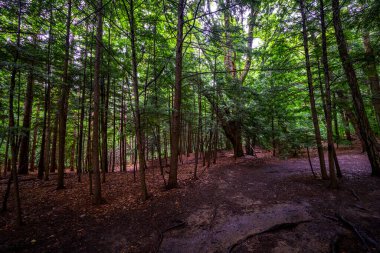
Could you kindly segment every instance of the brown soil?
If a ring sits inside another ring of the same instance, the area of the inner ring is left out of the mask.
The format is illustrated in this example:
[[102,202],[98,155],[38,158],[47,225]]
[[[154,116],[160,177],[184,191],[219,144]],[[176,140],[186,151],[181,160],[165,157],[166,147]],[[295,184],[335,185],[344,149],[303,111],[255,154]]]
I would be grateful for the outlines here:
[[[0,216],[0,252],[220,252],[330,252],[333,246],[337,252],[376,252],[375,245],[367,240],[362,241],[352,229],[336,217],[337,213],[356,227],[361,235],[380,242],[380,188],[379,179],[370,176],[370,167],[367,157],[356,150],[344,150],[338,155],[344,177],[340,182],[340,190],[328,189],[328,182],[313,178],[306,158],[283,160],[270,157],[270,153],[260,153],[258,159],[248,156],[235,160],[229,152],[221,153],[216,165],[199,169],[199,180],[192,180],[192,159],[186,160],[180,171],[180,188],[168,191],[164,190],[162,179],[157,168],[148,170],[147,180],[151,197],[147,202],[140,202],[138,177],[134,183],[132,173],[107,173],[107,182],[101,186],[106,203],[100,206],[94,206],[88,191],[88,177],[84,175],[82,183],[78,183],[74,174],[66,173],[66,190],[55,191],[56,183],[54,176],[48,181],[39,181],[30,176],[20,178],[21,194],[24,221],[25,225],[18,229],[14,228],[13,199],[9,200],[9,211]],[[6,186],[6,179],[0,181],[2,197]],[[315,168],[318,163],[317,158],[312,158]]]

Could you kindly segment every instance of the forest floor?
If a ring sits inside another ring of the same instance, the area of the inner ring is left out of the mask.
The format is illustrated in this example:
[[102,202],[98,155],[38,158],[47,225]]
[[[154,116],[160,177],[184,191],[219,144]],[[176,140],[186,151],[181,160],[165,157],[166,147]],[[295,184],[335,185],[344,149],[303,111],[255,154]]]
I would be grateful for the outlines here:
[[[229,152],[221,152],[216,164],[207,169],[200,167],[199,172],[199,180],[192,180],[193,165],[191,160],[185,161],[179,171],[179,188],[168,191],[164,190],[162,179],[159,175],[159,170],[147,169],[147,180],[151,197],[145,203],[140,200],[138,179],[133,183],[133,173],[108,173],[106,183],[102,184],[103,197],[107,202],[100,206],[93,206],[88,190],[88,177],[84,175],[82,183],[78,183],[75,174],[66,173],[66,189],[57,191],[55,176],[49,181],[40,181],[31,176],[21,177],[20,187],[24,221],[25,225],[18,229],[14,228],[13,199],[9,199],[9,211],[0,215],[0,252],[331,252],[376,252],[376,245],[380,240],[380,180],[370,176],[370,166],[366,155],[357,150],[340,150],[338,156],[343,174],[339,190],[328,189],[328,182],[313,178],[307,158],[297,158],[285,160],[270,157],[270,153],[260,153],[258,158],[247,156],[235,160]],[[2,197],[6,186],[6,178],[0,181]],[[312,160],[314,165],[319,164],[315,156]]]

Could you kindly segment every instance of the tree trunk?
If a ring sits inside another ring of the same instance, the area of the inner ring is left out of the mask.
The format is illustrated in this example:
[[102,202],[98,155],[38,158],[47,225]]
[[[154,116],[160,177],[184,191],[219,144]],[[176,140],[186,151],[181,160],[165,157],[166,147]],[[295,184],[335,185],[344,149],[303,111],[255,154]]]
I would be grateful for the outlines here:
[[52,40],[53,18],[53,6],[50,2],[50,12],[49,32],[48,37],[49,35],[47,50],[47,84],[45,88],[44,110],[43,129],[41,143],[40,154],[38,168],[38,179],[42,179],[45,172],[45,180],[49,179],[48,175],[49,171],[49,162],[50,140],[50,118],[51,104],[50,100],[51,92],[51,50]]
[[322,35],[322,60],[324,73],[325,85],[325,97],[326,107],[325,114],[327,131],[328,149],[329,175],[330,173],[330,186],[333,188],[337,188],[338,184],[335,172],[335,165],[339,168],[338,160],[334,158],[334,145],[332,123],[332,111],[331,100],[330,79],[330,75],[329,70],[327,50],[326,29],[324,11],[324,4],[323,0],[319,0],[320,6],[320,15]]
[[[102,132],[102,160],[101,158],[102,164],[102,182],[105,182],[105,173],[108,172],[108,140],[107,136],[108,124],[108,106],[109,102],[110,84],[111,80],[110,79],[110,58],[108,53],[107,66],[107,84],[105,88],[103,83],[103,105]],[[108,36],[108,48],[110,51],[110,40],[111,36],[110,29],[109,27]]]
[[3,177],[6,177],[8,171],[9,163],[9,144],[10,138],[9,136],[10,134],[8,130],[6,145],[6,148],[4,158],[4,164],[3,173]]
[[78,156],[77,163],[77,170],[78,182],[81,182],[81,179],[83,167],[82,168],[83,162],[83,136],[84,128],[85,106],[85,99],[87,80],[87,42],[88,24],[86,24],[86,37],[84,54],[83,75],[83,81],[81,99],[81,106],[80,115],[79,130],[78,151],[77,158]]
[[175,82],[174,89],[175,89],[173,101],[173,111],[171,117],[171,146],[170,171],[168,183],[167,188],[173,188],[177,187],[177,178],[179,142],[179,137],[181,130],[180,114],[181,106],[181,99],[182,77],[182,64],[183,34],[184,18],[185,0],[179,0],[177,14],[178,19],[177,22],[177,35],[176,48],[175,71]]
[[116,171],[115,170],[116,154],[116,86],[114,83],[113,92],[113,132],[112,149],[112,172]]
[[100,149],[99,140],[100,139],[99,132],[99,123],[100,101],[100,81],[101,61],[102,39],[103,28],[102,17],[102,0],[98,0],[97,24],[96,39],[96,43],[94,69],[93,95],[93,121],[92,144],[92,166],[94,173],[94,203],[98,205],[102,203],[101,188],[101,181],[99,163],[99,147]]
[[18,170],[19,174],[28,174],[29,161],[30,139],[31,118],[32,116],[33,97],[34,75],[34,71],[33,69],[34,61],[31,61],[29,71],[27,83],[27,88],[25,96],[24,109],[24,115],[23,122],[21,139],[20,143],[19,160],[19,168]]
[[53,131],[53,136],[51,152],[50,168],[50,172],[54,173],[56,171],[57,167],[57,158],[56,160],[57,155],[58,129],[59,128],[58,121],[58,111],[56,111],[55,115]]
[[58,170],[57,189],[65,189],[64,182],[65,158],[66,127],[68,107],[68,101],[70,89],[68,74],[68,70],[70,46],[70,37],[71,15],[71,10],[72,4],[71,0],[68,0],[68,11],[66,25],[66,31],[65,52],[63,72],[63,78],[61,88],[61,95],[59,103],[59,108],[58,119],[59,123],[58,136],[59,141],[58,146]]
[[137,59],[136,48],[135,41],[136,43],[135,31],[136,27],[134,13],[134,6],[133,1],[130,1],[130,27],[131,31],[130,35],[132,55],[132,78],[134,95],[135,103],[135,123],[136,135],[137,147],[139,163],[140,185],[142,194],[142,200],[145,201],[148,197],[148,193],[146,185],[145,176],[145,157],[144,150],[145,152],[144,143],[144,136],[142,127],[141,123],[141,119],[139,95],[139,90],[137,64],[138,64]]
[[200,90],[200,83],[198,83],[198,121],[197,134],[195,152],[195,163],[193,179],[198,179],[197,174],[198,164],[200,147],[201,143],[201,138],[202,138],[201,134],[202,124],[202,104],[201,102],[202,98]]
[[22,221],[21,208],[21,204],[19,194],[19,188],[17,170],[17,157],[18,149],[16,141],[16,128],[15,124],[13,104],[14,100],[14,94],[16,82],[17,64],[19,56],[20,44],[20,37],[21,15],[22,15],[21,8],[21,0],[18,0],[18,20],[16,46],[17,44],[16,52],[14,58],[13,66],[11,76],[9,94],[9,136],[11,147],[11,152],[12,158],[11,162],[12,178],[14,185],[13,190],[14,188],[14,195],[16,215],[16,225],[21,227]]
[[36,152],[37,140],[37,136],[39,125],[38,126],[39,118],[39,105],[37,108],[36,124],[35,122],[33,133],[33,137],[32,146],[30,157],[30,171],[34,171],[35,167],[35,160]]
[[308,42],[308,37],[307,33],[306,20],[307,22],[305,11],[304,2],[303,0],[299,0],[300,8],[302,19],[303,43],[305,54],[305,62],[307,74],[309,94],[310,104],[311,111],[315,134],[316,141],[318,152],[320,163],[322,179],[328,179],[327,175],[325,163],[322,143],[319,125],[317,112],[315,104],[314,91],[312,76],[310,61]]
[[368,156],[372,169],[372,176],[380,176],[380,156],[378,148],[378,144],[375,137],[370,125],[366,114],[364,105],[357,79],[355,71],[348,52],[348,48],[341,24],[339,0],[332,0],[333,20],[335,31],[336,40],[338,45],[338,49],[341,60],[347,79],[351,92],[354,107],[356,114],[361,135],[365,145]]

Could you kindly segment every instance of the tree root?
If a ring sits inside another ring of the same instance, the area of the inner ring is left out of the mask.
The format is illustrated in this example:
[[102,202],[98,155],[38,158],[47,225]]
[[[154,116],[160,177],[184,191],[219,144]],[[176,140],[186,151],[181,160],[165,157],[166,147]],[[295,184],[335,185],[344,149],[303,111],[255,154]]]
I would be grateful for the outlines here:
[[244,238],[239,240],[235,243],[228,247],[228,252],[231,253],[236,247],[240,245],[247,240],[256,236],[259,235],[267,233],[272,233],[278,231],[278,230],[291,229],[296,227],[300,224],[309,222],[312,220],[305,220],[297,222],[293,222],[287,223],[289,222],[277,224],[263,231],[256,233],[250,234],[245,237]]
[[154,248],[154,252],[159,252],[159,250],[163,241],[164,237],[164,233],[169,232],[167,231],[173,230],[179,228],[181,228],[187,225],[187,223],[183,221],[178,221],[178,223],[174,225],[173,225],[166,229],[162,231],[158,230],[157,231],[159,235],[159,240],[157,245],[155,249]]
[[330,252],[333,253],[338,253],[338,242],[341,236],[341,234],[336,234],[332,239],[330,243]]
[[361,200],[357,193],[352,189],[350,189],[351,192],[354,197],[359,201],[361,201]]
[[339,220],[347,227],[353,231],[357,236],[365,247],[365,248],[371,252],[379,252],[380,250],[380,246],[378,242],[374,239],[372,238],[364,231],[358,226],[348,220],[341,215],[337,213],[336,215]]

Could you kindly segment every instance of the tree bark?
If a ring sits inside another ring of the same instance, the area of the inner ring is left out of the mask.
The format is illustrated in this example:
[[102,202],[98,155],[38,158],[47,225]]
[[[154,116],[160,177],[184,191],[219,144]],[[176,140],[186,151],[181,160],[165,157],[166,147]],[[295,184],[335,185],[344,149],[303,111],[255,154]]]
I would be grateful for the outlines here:
[[[24,109],[24,115],[23,122],[21,139],[20,143],[19,160],[19,168],[18,170],[19,174],[28,174],[29,163],[30,137],[32,110],[33,102],[33,98],[34,74],[34,60],[31,60],[29,68],[29,72],[27,80],[27,88],[25,96]],[[36,40],[36,38],[33,39]]]
[[97,22],[96,41],[95,59],[94,66],[94,71],[93,94],[93,121],[92,144],[92,166],[94,173],[94,202],[97,206],[102,203],[101,188],[101,184],[99,156],[99,147],[100,149],[99,140],[100,139],[99,132],[99,123],[100,101],[100,75],[101,67],[102,35],[103,31],[102,12],[102,0],[98,0]]
[[299,0],[300,8],[302,20],[303,43],[305,54],[305,62],[307,74],[309,94],[311,112],[315,135],[319,158],[321,171],[322,179],[328,179],[327,175],[322,144],[320,130],[317,112],[315,104],[314,91],[312,76],[310,61],[307,30],[306,23],[306,17],[304,4],[304,0]]
[[59,141],[58,146],[58,170],[57,189],[65,189],[64,182],[65,158],[66,127],[67,120],[68,104],[68,100],[70,91],[70,87],[68,75],[68,70],[70,47],[70,36],[71,16],[71,12],[72,4],[71,0],[68,0],[68,10],[66,24],[65,52],[63,72],[63,78],[61,88],[61,95],[59,103],[58,123],[59,127],[58,132],[58,137]]
[[9,136],[11,147],[11,153],[12,157],[11,164],[12,178],[14,186],[14,195],[16,215],[16,225],[20,227],[22,223],[21,206],[19,192],[19,188],[17,170],[17,157],[18,149],[16,141],[16,136],[17,132],[15,124],[13,104],[14,102],[14,94],[16,82],[17,64],[19,56],[20,44],[20,31],[22,10],[21,9],[21,0],[18,0],[18,19],[16,45],[16,52],[14,58],[13,66],[11,76],[9,94]]
[[52,40],[53,18],[53,6],[51,2],[50,6],[50,10],[49,35],[47,51],[48,51],[47,60],[47,84],[45,88],[44,113],[43,126],[43,130],[42,134],[40,154],[38,168],[38,178],[42,179],[45,172],[45,180],[49,180],[49,166],[50,144],[50,135],[51,103],[50,99],[51,93],[51,50]]
[[36,115],[36,122],[34,126],[33,133],[33,138],[31,151],[30,158],[30,171],[34,171],[35,167],[36,148],[37,144],[37,137],[39,125],[38,123],[39,121],[39,109],[40,107],[38,105]]
[[[322,36],[322,60],[324,73],[325,85],[325,96],[326,108],[325,112],[327,132],[328,148],[328,157],[330,180],[330,186],[333,188],[337,188],[338,184],[335,172],[335,165],[339,168],[338,159],[334,160],[334,142],[333,138],[332,117],[331,95],[330,84],[330,77],[328,61],[327,49],[326,30],[325,18],[324,9],[324,4],[323,0],[319,0],[320,6],[320,16]],[[336,164],[333,162],[336,161]]]
[[349,56],[347,43],[344,35],[340,17],[340,11],[339,0],[332,0],[333,20],[334,27],[335,31],[335,35],[342,64],[351,92],[354,107],[357,118],[360,131],[362,138],[364,142],[372,170],[372,176],[380,176],[380,157],[378,144],[375,137],[370,125],[366,114],[364,104],[359,87],[356,75],[352,62]]
[[[108,171],[108,138],[107,134],[108,128],[108,106],[109,102],[110,84],[111,80],[110,79],[111,68],[110,70],[110,58],[108,54],[107,65],[107,84],[105,85],[103,84],[103,103],[102,110],[103,108],[102,127],[102,158],[101,160],[102,164],[101,168],[103,177],[102,178],[102,182],[105,182],[105,175]],[[109,27],[108,36],[108,50],[110,50],[110,44],[111,34],[110,29]]]
[[85,106],[85,99],[87,80],[87,40],[88,24],[86,24],[86,37],[84,54],[83,75],[83,82],[82,86],[81,103],[80,117],[79,128],[79,134],[78,147],[77,172],[78,182],[81,182],[81,178],[83,167],[83,136],[84,128]]
[[179,146],[179,137],[181,130],[180,114],[181,108],[181,104],[182,72],[182,62],[183,36],[184,18],[185,0],[179,0],[177,14],[178,19],[177,22],[177,35],[176,48],[175,71],[175,78],[173,106],[173,111],[171,117],[171,147],[170,170],[169,178],[167,188],[171,189],[177,187],[177,177]]
[[135,46],[136,40],[136,36],[135,32],[136,27],[134,13],[134,1],[130,1],[130,15],[129,19],[130,23],[130,35],[132,55],[132,78],[134,95],[135,103],[135,120],[136,136],[139,165],[140,184],[142,195],[142,200],[145,201],[148,197],[148,193],[146,185],[145,172],[145,157],[144,136],[143,129],[141,123],[140,103],[139,98],[139,92],[138,73],[137,69],[138,61],[137,63],[136,44]]

